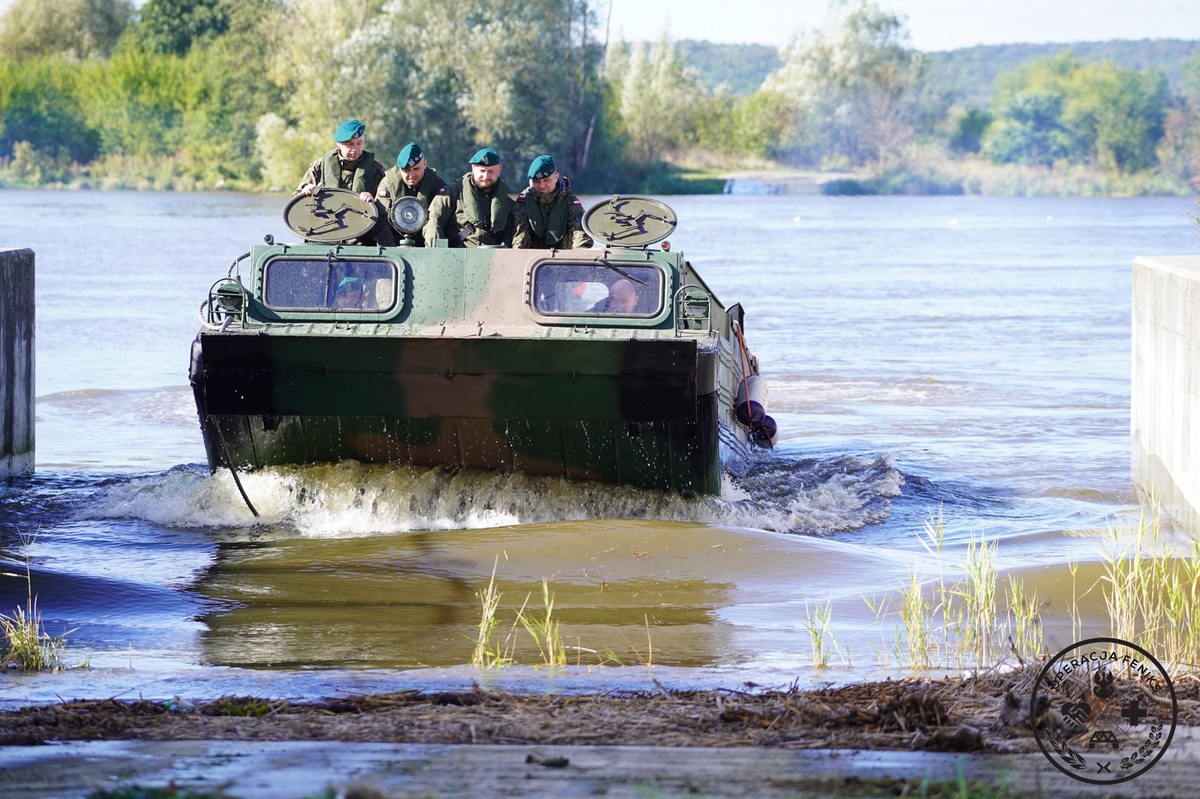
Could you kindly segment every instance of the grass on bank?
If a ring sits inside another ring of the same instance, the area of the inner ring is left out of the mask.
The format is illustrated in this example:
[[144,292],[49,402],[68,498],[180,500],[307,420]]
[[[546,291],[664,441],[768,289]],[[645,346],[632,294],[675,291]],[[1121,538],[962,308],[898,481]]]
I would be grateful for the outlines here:
[[[32,582],[28,559],[26,557],[24,574],[9,572],[0,572],[0,577],[24,579],[26,586],[26,602],[24,606],[19,605],[9,614],[0,613],[0,668],[24,671],[58,671],[65,668],[64,656],[66,647],[66,635],[52,636],[45,630],[32,588]],[[22,543],[27,547],[30,542],[26,540]]]
[[566,649],[559,630],[559,622],[554,616],[554,597],[549,588],[549,582],[543,577],[542,584],[543,606],[540,614],[536,614],[532,611],[526,611],[529,596],[517,615],[518,620],[532,639],[537,648],[543,665],[552,668],[564,668],[567,664]]
[[[1022,665],[1048,657],[1043,634],[1043,599],[1012,574],[1003,579],[998,571],[998,543],[973,533],[961,559],[951,560],[945,550],[945,521],[940,511],[925,521],[917,537],[933,567],[910,571],[908,584],[881,600],[863,597],[885,636],[880,652],[882,662],[916,670],[939,668],[984,668],[1002,664]],[[1200,541],[1192,541],[1190,551],[1180,554],[1163,539],[1157,509],[1145,509],[1134,526],[1109,524],[1100,580],[1089,585],[1078,584],[1078,563],[1070,563],[1071,589],[1066,601],[1074,641],[1084,633],[1079,600],[1095,591],[1100,593],[1108,611],[1110,634],[1158,654],[1162,662],[1176,669],[1200,665]],[[515,663],[518,633],[523,629],[536,650],[538,665],[561,669],[568,664],[568,649],[574,649],[578,666],[585,656],[595,665],[624,665],[615,653],[565,645],[549,580],[541,581],[542,607],[531,608],[528,594],[501,640],[500,599],[494,568],[488,585],[478,593],[482,609],[472,664],[478,668],[495,668]],[[851,658],[833,636],[833,597],[821,602],[805,602],[804,628],[809,638],[813,668],[827,668],[837,659],[843,667],[852,667]],[[640,664],[652,665],[652,643],[647,620],[647,653],[633,652]]]
[[[1010,576],[1007,586],[1000,586],[996,568],[998,544],[974,535],[969,539],[961,578],[950,580],[946,573],[944,517],[940,513],[926,520],[917,538],[935,565],[935,576],[928,581],[914,568],[897,601],[863,599],[881,625],[893,624],[894,638],[884,655],[901,665],[920,670],[941,666],[984,666],[997,662],[1010,654],[1022,661],[1035,659],[1043,653],[1038,596],[1025,590],[1023,581]],[[998,594],[1003,591],[1007,609],[1003,617],[998,614]]]
[[[885,655],[896,664],[918,670],[940,667],[986,667],[1013,661],[1024,664],[1048,656],[1043,638],[1042,600],[1011,574],[1003,585],[996,571],[997,543],[972,535],[957,580],[947,578],[943,548],[945,529],[941,513],[926,520],[919,539],[935,565],[931,579],[914,570],[896,600],[863,599],[884,628],[891,622],[894,638]],[[1104,535],[1100,579],[1090,585],[1078,584],[1078,563],[1070,562],[1071,588],[1067,603],[1073,641],[1084,637],[1080,600],[1094,591],[1100,592],[1109,618],[1109,635],[1151,650],[1170,671],[1200,667],[1200,540],[1195,539],[1182,551],[1171,545],[1163,534],[1157,507],[1143,507],[1135,524],[1110,523]],[[824,651],[814,641],[814,659]],[[827,614],[820,619],[827,630],[830,622]],[[1001,596],[1005,602],[1003,612],[998,608]]]
[[[502,596],[496,585],[497,559],[487,586],[476,594],[481,604],[481,613],[471,663],[476,668],[490,669],[515,664],[516,636],[518,625],[523,628],[536,647],[541,664],[550,668],[564,668],[567,664],[567,651],[554,610],[554,597],[547,579],[542,580],[542,606],[539,611],[529,608],[531,595],[526,596],[503,640],[498,639],[500,624],[498,613]],[[601,664],[613,660],[610,652],[600,659]]]
[[502,595],[497,588],[495,578],[498,561],[497,556],[487,588],[476,593],[481,603],[481,616],[477,628],[477,634],[471,661],[473,667],[491,669],[512,663],[512,639],[511,632],[504,642],[498,642],[495,636],[500,623],[496,616]]
[[1163,539],[1158,513],[1143,508],[1137,524],[1131,529],[1110,525],[1103,563],[1103,595],[1111,622],[1112,636],[1132,642],[1156,654],[1164,664],[1196,667],[1200,662],[1200,632],[1196,625],[1200,611],[1200,542],[1193,538],[1190,551],[1181,553]]

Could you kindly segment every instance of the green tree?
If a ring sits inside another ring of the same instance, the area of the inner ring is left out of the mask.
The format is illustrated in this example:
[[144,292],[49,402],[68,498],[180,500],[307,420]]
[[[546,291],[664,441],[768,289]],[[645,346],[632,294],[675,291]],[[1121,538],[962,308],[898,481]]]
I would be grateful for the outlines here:
[[696,130],[696,144],[701,148],[717,153],[766,159],[770,157],[783,136],[788,123],[788,110],[780,95],[770,92],[757,92],[749,96],[737,97],[719,89],[707,97],[696,97],[694,115]]
[[87,64],[81,75],[80,93],[88,123],[99,132],[102,154],[138,156],[163,156],[175,154],[181,142],[180,122],[182,115],[181,103],[187,76],[180,57],[126,50],[106,61]]
[[254,152],[257,122],[264,112],[283,104],[280,91],[267,75],[267,59],[277,32],[282,5],[274,0],[239,0],[235,3],[225,2],[225,31],[208,39],[203,47],[191,47],[184,58],[183,68],[187,76],[181,101],[181,155],[190,174],[205,185],[252,185],[261,178],[261,164]]
[[1200,189],[1200,49],[1197,49],[1184,67],[1179,96],[1164,118],[1164,135],[1157,152],[1160,163],[1170,174],[1191,183],[1195,188]]
[[630,47],[627,62],[609,73],[620,85],[619,115],[620,123],[629,143],[630,154],[635,161],[646,164],[659,160],[662,155],[695,142],[698,102],[705,94],[696,71],[686,65],[673,43],[664,37],[648,47],[638,44]]
[[0,54],[10,59],[21,60],[47,55],[60,55],[74,60],[106,56],[111,52],[130,18],[132,7],[128,0],[60,0],[50,3],[39,0],[15,0],[0,17]]
[[131,25],[127,28],[123,38],[123,44],[152,52],[182,56],[188,52],[194,42],[208,42],[224,33],[228,29],[230,12],[240,4],[229,0],[148,0],[139,9]]
[[1123,68],[1110,61],[1082,65],[1071,78],[1063,118],[1064,126],[1075,132],[1088,153],[1086,157],[1111,172],[1130,173],[1152,168],[1157,164],[1155,151],[1163,132],[1163,123],[1169,101],[1166,76],[1156,71],[1135,71]]
[[1109,61],[1083,64],[1068,49],[1051,58],[1036,60],[1000,77],[993,107],[994,121],[983,137],[983,152],[997,162],[1049,165],[1061,160],[1071,163],[1092,163],[1113,172],[1128,173],[1152,168],[1156,162],[1156,147],[1162,135],[1169,98],[1165,76],[1157,71],[1133,71]]
[[818,152],[856,164],[874,163],[883,168],[912,140],[917,113],[916,98],[923,77],[924,57],[908,46],[909,35],[902,19],[881,9],[869,0],[860,0],[856,4],[839,8],[840,13],[833,30],[794,40],[784,53],[784,65],[764,82],[764,90],[790,100],[793,109],[791,131],[783,146],[791,150],[791,160],[803,160]]
[[1061,121],[1064,98],[1060,93],[1040,91],[1010,91],[1001,94],[996,101],[995,118],[982,137],[981,152],[996,163],[1050,166],[1056,162],[1070,157],[1073,151],[1072,136],[1064,127]]
[[18,63],[12,60],[0,60],[0,156],[10,156],[17,142],[28,142],[34,151],[55,159],[64,158],[79,163],[87,163],[99,153],[99,134],[86,123],[76,92],[79,66],[56,58],[37,58]]
[[981,152],[983,135],[994,118],[989,112],[979,109],[972,108],[963,113],[953,121],[953,132],[949,141],[951,151],[961,154]]
[[340,120],[353,116],[368,122],[368,138],[372,139],[377,133],[376,121],[358,107],[363,98],[381,93],[377,88],[368,94],[364,89],[345,95],[339,92],[338,78],[343,69],[358,69],[345,56],[346,44],[356,29],[361,30],[370,17],[357,4],[340,0],[292,0],[287,9],[288,22],[275,42],[268,60],[267,74],[273,84],[286,99],[278,108],[261,115],[256,122],[256,152],[262,163],[264,181],[273,188],[293,188],[308,163],[320,153],[332,148],[332,133]]
[[[270,174],[290,173],[293,184],[306,162],[330,144],[330,133],[338,120],[352,115],[367,123],[368,147],[386,161],[408,140],[420,140],[432,164],[452,179],[464,168],[467,157],[481,145],[497,147],[511,166],[550,151],[565,165],[586,163],[587,131],[596,114],[598,47],[593,40],[595,16],[586,0],[450,0],[434,4],[397,0],[383,7],[352,7],[327,0],[296,0],[288,13],[293,22],[277,50],[272,73],[289,98],[282,113],[260,119],[259,138]],[[270,172],[286,160],[288,168]]]

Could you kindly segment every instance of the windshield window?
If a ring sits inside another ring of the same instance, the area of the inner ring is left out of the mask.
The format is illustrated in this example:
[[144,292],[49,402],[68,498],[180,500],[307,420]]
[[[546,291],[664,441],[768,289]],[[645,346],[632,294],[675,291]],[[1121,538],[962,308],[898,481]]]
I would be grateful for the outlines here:
[[535,269],[533,277],[533,305],[538,312],[547,315],[653,317],[662,309],[663,282],[664,273],[658,268],[641,265],[614,265],[610,267],[596,263],[579,264],[555,261],[539,264]]
[[277,310],[354,311],[384,312],[393,309],[397,302],[397,271],[394,263],[388,260],[305,258],[274,258],[266,265],[264,299],[267,306]]

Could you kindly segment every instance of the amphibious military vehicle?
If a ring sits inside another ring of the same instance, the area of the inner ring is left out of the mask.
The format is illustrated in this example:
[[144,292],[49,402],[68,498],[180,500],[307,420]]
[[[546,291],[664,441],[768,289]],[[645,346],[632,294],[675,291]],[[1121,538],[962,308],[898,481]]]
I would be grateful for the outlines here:
[[[425,247],[352,246],[342,243],[372,228],[377,212],[350,191],[324,190],[289,202],[284,219],[305,243],[277,243],[268,238],[234,261],[200,306],[201,328],[193,346],[190,373],[210,467],[243,471],[278,465],[343,461],[513,471],[677,491],[682,494],[720,494],[723,468],[736,472],[752,444],[771,445],[775,425],[762,407],[763,391],[756,361],[744,343],[742,307],[722,305],[687,260],[664,240],[677,226],[673,210],[650,197],[613,197],[586,211],[585,225],[599,246],[585,250]],[[425,209],[415,200],[398,203],[389,218],[403,236],[420,230]]]

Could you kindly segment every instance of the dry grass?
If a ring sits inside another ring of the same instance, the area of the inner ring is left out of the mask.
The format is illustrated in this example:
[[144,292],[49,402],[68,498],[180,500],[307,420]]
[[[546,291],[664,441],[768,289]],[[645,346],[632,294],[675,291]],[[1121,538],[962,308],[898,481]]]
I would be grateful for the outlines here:
[[[177,712],[160,702],[103,700],[32,707],[0,713],[0,745],[33,744],[51,740],[139,739],[146,740],[329,740],[440,743],[681,746],[760,746],[790,748],[845,748],[1009,752],[1037,751],[1030,730],[1010,727],[999,717],[1005,691],[1028,691],[1037,672],[1032,668],[1012,672],[979,674],[966,679],[890,681],[819,689],[670,691],[666,689],[598,695],[510,695],[479,690],[435,693],[409,692],[351,697],[304,704],[232,696]],[[1196,678],[1175,681],[1180,698],[1180,724],[1200,724],[1200,687]]]

